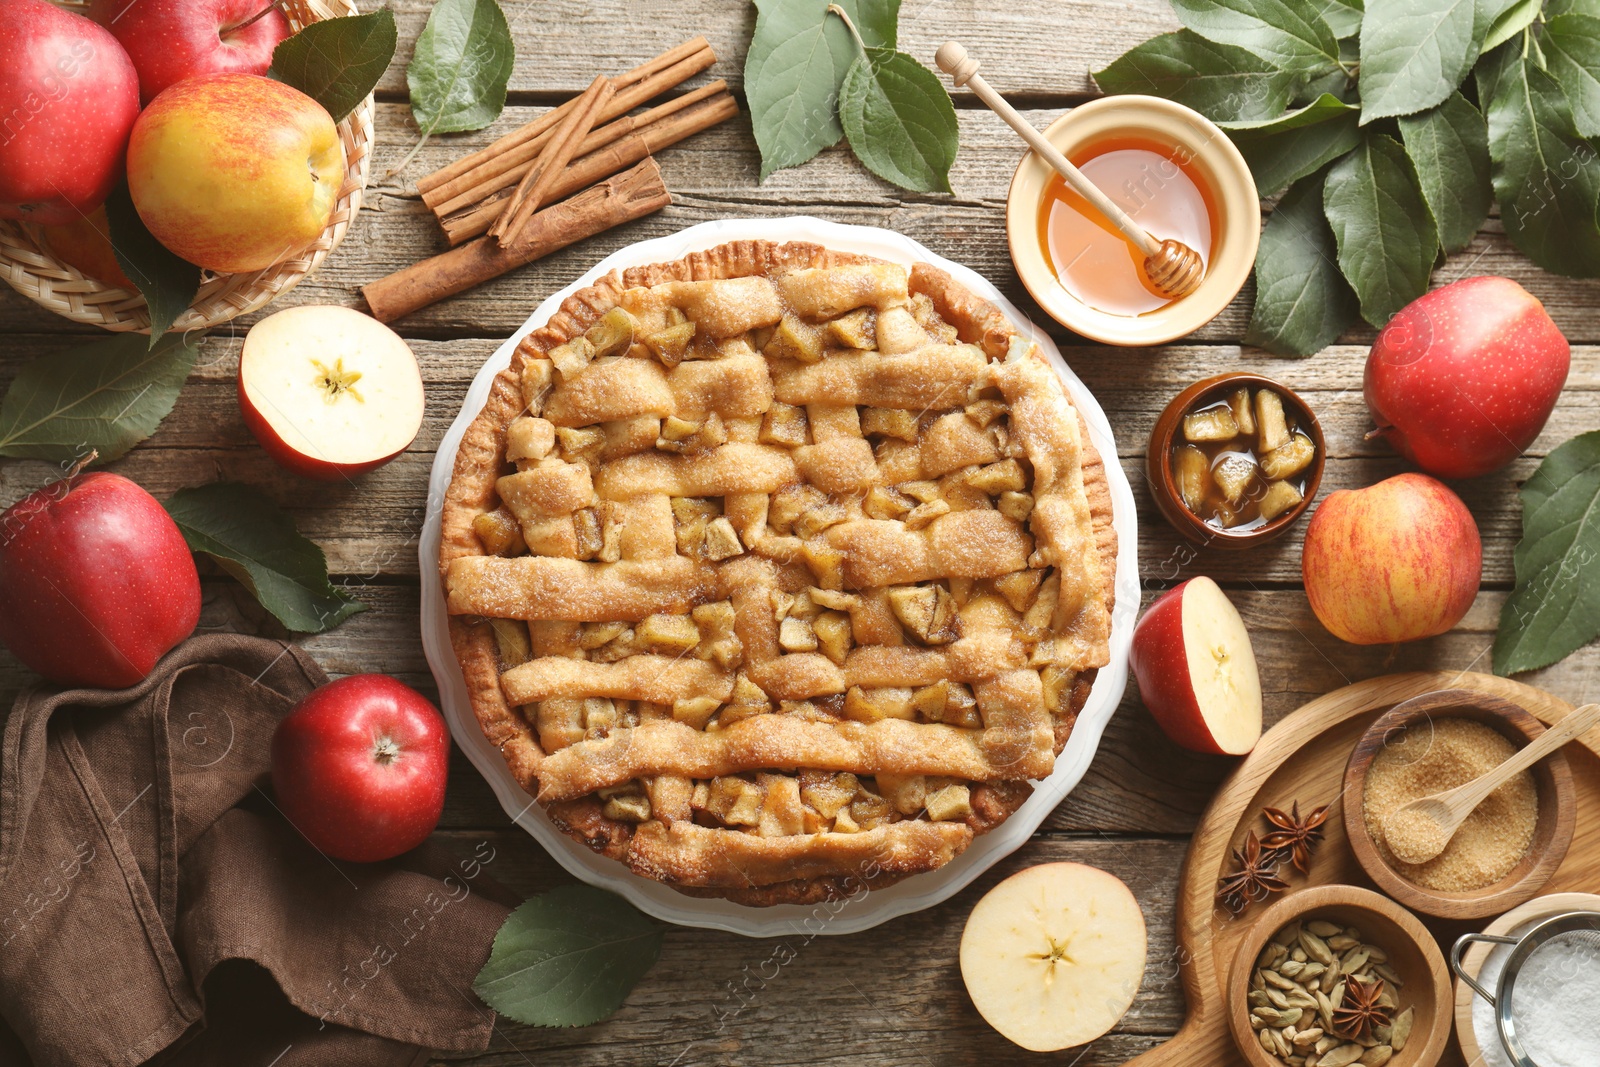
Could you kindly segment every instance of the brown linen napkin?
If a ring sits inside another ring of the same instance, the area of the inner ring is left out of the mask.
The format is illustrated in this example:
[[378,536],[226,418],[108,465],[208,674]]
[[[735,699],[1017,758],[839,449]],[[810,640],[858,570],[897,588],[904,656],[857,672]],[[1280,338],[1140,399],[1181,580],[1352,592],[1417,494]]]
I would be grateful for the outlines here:
[[506,911],[504,892],[486,875],[495,853],[486,841],[464,859],[427,845],[386,864],[339,864],[316,851],[277,813],[270,795],[270,738],[278,721],[326,677],[306,654],[283,642],[232,634],[193,638],[169,654],[146,680],[128,691],[31,689],[19,698],[5,725],[0,763],[0,1012],[14,1034],[0,1033],[0,1063],[32,1063],[134,1065],[153,1059],[171,1065],[383,1065],[421,1062],[427,1050],[476,1051],[486,1047],[494,1018],[470,990]]

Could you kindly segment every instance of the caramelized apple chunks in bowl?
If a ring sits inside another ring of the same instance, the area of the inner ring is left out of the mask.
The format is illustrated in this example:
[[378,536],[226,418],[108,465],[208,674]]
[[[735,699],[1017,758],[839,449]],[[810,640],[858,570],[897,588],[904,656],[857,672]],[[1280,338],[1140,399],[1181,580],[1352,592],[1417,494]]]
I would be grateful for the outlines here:
[[1325,440],[1313,411],[1295,392],[1262,376],[1238,373],[1205,379],[1179,394],[1159,417],[1147,451],[1147,470],[1158,505],[1173,525],[1191,541],[1241,549],[1277,537],[1308,507],[1318,488],[1325,458]]

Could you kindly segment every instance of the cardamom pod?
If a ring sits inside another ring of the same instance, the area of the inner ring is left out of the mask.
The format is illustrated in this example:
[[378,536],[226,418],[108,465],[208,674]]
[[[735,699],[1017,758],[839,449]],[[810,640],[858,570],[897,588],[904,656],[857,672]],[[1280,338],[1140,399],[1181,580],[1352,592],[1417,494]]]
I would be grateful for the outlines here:
[[1355,1043],[1348,1043],[1334,1048],[1322,1056],[1319,1061],[1319,1067],[1347,1067],[1356,1062],[1365,1054],[1366,1050],[1363,1046]]
[[1298,940],[1300,945],[1311,959],[1324,964],[1331,964],[1335,958],[1327,943],[1314,933],[1307,929],[1301,931]]
[[1414,1020],[1414,1008],[1408,1007],[1394,1018],[1391,1031],[1390,1044],[1395,1052],[1399,1052],[1405,1049]]

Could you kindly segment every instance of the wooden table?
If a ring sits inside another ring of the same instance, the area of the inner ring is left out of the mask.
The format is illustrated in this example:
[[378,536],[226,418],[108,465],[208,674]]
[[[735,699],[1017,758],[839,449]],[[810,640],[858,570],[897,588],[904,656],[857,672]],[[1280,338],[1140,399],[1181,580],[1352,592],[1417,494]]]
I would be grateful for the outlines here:
[[[387,672],[430,692],[433,686],[418,640],[418,538],[432,453],[481,363],[541,300],[617,248],[712,218],[801,214],[895,229],[989,277],[1059,340],[1066,358],[1106,408],[1139,503],[1139,563],[1147,598],[1185,578],[1208,573],[1227,589],[1253,633],[1270,721],[1334,687],[1397,669],[1487,669],[1493,634],[1510,584],[1521,515],[1516,490],[1550,448],[1600,424],[1600,285],[1543,274],[1510,246],[1497,219],[1434,276],[1437,284],[1476,273],[1512,276],[1541,298],[1573,344],[1573,368],[1561,404],[1529,454],[1503,471],[1456,486],[1477,518],[1484,541],[1484,587],[1462,625],[1447,635],[1395,649],[1351,647],[1328,634],[1310,612],[1301,584],[1299,532],[1243,555],[1189,548],[1157,514],[1144,487],[1142,449],[1156,415],[1174,393],[1200,376],[1227,369],[1254,369],[1289,383],[1315,407],[1328,434],[1329,458],[1322,493],[1369,484],[1405,468],[1385,446],[1362,439],[1370,424],[1359,390],[1369,330],[1365,326],[1310,360],[1285,360],[1240,347],[1252,291],[1185,343],[1135,353],[1089,345],[1057,328],[1021,290],[1007,256],[1002,203],[1020,150],[1013,134],[968,94],[957,93],[962,148],[952,175],[954,197],[907,194],[871,177],[842,147],[758,185],[758,152],[743,116],[659,156],[675,204],[657,215],[591,240],[397,324],[421,359],[429,393],[424,430],[407,454],[351,486],[308,483],[282,471],[257,448],[237,413],[234,379],[241,335],[259,314],[214,331],[174,412],[153,438],[113,467],[158,495],[225,477],[258,487],[292,512],[302,531],[325,547],[334,574],[370,609],[330,633],[302,640],[330,673]],[[1130,686],[1086,778],[1023,849],[944,905],[858,935],[755,941],[697,929],[671,929],[658,964],[612,1020],[583,1030],[538,1030],[501,1022],[481,1065],[978,1064],[1026,1059],[982,1022],[963,991],[955,955],[968,910],[995,881],[1031,863],[1070,859],[1105,867],[1133,886],[1150,926],[1150,962],[1142,991],[1114,1034],[1051,1062],[1117,1065],[1173,1034],[1185,1012],[1173,954],[1172,903],[1189,832],[1232,761],[1185,754],[1161,736]],[[404,66],[430,5],[428,0],[390,0],[400,22],[400,52],[380,88],[376,156],[364,211],[324,268],[271,308],[308,303],[358,304],[358,286],[445,246],[412,182],[582,90],[597,72],[620,72],[698,33],[723,57],[710,73],[738,88],[755,9],[732,0],[503,0],[521,55],[504,116],[488,131],[434,139],[401,175],[385,178],[417,137],[405,100]],[[900,46],[930,65],[938,43],[959,36],[987,65],[989,80],[1040,125],[1095,93],[1088,73],[1144,39],[1177,26],[1164,0],[907,0],[901,14]],[[439,837],[466,853],[480,840],[497,850],[491,874],[529,894],[569,879],[503,812],[475,770],[458,756]],[[91,334],[7,291],[0,298],[3,375]],[[236,583],[209,570],[202,628],[283,633]],[[1592,646],[1528,680],[1576,703],[1600,698],[1600,647]],[[0,464],[0,500],[9,503],[54,477],[41,462]],[[30,676],[7,654],[0,667],[6,702]]]

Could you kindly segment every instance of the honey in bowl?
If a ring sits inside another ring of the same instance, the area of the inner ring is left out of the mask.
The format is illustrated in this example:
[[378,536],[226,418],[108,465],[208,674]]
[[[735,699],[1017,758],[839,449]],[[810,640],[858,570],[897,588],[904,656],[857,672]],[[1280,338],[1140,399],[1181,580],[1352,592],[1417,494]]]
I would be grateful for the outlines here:
[[[1203,267],[1209,267],[1213,237],[1218,228],[1216,200],[1182,150],[1134,137],[1100,141],[1073,154],[1070,160],[1108,196],[1158,240],[1176,239],[1198,252]],[[1144,269],[1144,254],[1061,178],[1053,174],[1046,186],[1038,218],[1040,244],[1049,267],[1065,289],[1086,306],[1110,314],[1133,317],[1156,311],[1173,302],[1153,288]]]

